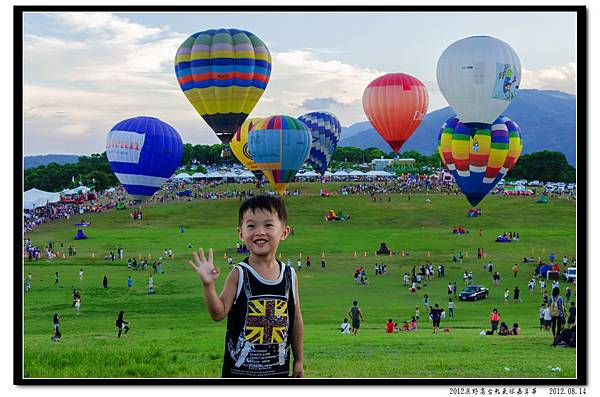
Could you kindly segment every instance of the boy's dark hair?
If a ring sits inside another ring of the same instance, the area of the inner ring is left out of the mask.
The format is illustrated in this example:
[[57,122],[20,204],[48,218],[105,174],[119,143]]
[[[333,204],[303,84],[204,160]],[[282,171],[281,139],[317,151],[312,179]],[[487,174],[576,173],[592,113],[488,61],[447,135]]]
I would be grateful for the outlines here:
[[243,218],[246,212],[250,211],[254,212],[258,209],[270,212],[276,213],[281,222],[285,225],[287,225],[287,210],[283,201],[281,198],[275,196],[265,195],[257,195],[246,200],[239,208],[238,226],[241,226]]
[[353,305],[355,306],[359,303],[356,301],[357,300],[353,301]]

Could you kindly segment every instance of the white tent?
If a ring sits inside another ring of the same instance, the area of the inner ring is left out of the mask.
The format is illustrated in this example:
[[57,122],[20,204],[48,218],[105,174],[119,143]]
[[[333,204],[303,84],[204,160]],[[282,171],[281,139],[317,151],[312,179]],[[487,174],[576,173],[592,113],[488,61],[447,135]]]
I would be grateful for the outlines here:
[[312,171],[308,171],[306,172],[297,176],[302,177],[317,177],[319,176],[316,172]]
[[207,175],[201,172],[198,172],[194,173],[191,177],[194,179],[206,178],[207,176]]
[[329,171],[325,171],[324,175],[322,176],[326,177],[330,177],[334,175]]
[[242,174],[237,175],[237,178],[255,178],[254,174],[251,171],[247,170],[241,173]]
[[34,188],[24,192],[24,209],[29,209],[29,210],[44,206],[50,203],[55,203],[60,201],[60,193],[53,193],[44,191]]
[[193,177],[186,173],[179,173],[175,177],[171,178],[176,181],[191,181]]
[[365,173],[362,172],[357,170],[353,170],[355,171],[351,171],[349,175],[352,176],[365,176]]
[[342,170],[338,170],[331,175],[334,176],[349,176],[351,175],[347,172]]

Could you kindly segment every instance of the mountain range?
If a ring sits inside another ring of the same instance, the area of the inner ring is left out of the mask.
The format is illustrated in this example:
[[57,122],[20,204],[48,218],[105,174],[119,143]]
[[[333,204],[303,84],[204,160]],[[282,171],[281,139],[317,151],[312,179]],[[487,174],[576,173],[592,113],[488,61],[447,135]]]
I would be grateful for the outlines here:
[[[562,152],[572,166],[576,166],[576,96],[559,91],[551,90],[521,89],[515,98],[503,114],[516,122],[521,128],[523,143],[523,154],[545,150]],[[429,155],[437,151],[439,129],[447,119],[455,115],[450,106],[430,112],[426,115],[418,128],[402,147],[401,151],[414,150],[425,155]],[[387,153],[391,152],[391,148],[372,127],[370,122],[366,121],[343,127],[339,146],[352,146],[364,149],[371,147],[376,147]]]
[[28,156],[24,156],[24,169],[32,168],[37,167],[41,165],[47,165],[54,162],[61,165],[73,163],[77,163],[80,156],[78,155],[51,154],[50,154],[46,155]]

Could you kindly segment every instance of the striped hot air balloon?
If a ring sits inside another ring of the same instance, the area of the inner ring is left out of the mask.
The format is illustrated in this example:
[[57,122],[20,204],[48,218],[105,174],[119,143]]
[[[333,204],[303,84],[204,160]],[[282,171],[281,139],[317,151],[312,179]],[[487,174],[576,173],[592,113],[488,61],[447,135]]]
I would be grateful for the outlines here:
[[399,152],[403,144],[412,134],[420,124],[426,113],[428,105],[428,93],[424,84],[414,77],[403,73],[392,73],[377,78],[368,85],[363,94],[362,101],[364,111],[372,125],[379,134],[391,147],[395,153]]
[[322,175],[324,175],[333,154],[337,146],[341,133],[341,124],[334,114],[327,112],[310,112],[297,118],[307,126],[312,136],[312,140],[310,152],[307,162],[311,164],[316,171]]
[[522,149],[521,131],[519,126],[507,117],[501,115],[490,125],[474,129],[466,126],[456,117],[449,118],[441,128],[438,137],[438,148],[441,159],[452,174],[464,194],[472,206],[476,206],[506,174],[515,164],[519,157]]
[[274,189],[282,196],[288,185],[294,178],[298,170],[308,157],[311,145],[311,135],[304,123],[290,116],[276,115],[261,120],[254,127],[248,138],[248,143],[250,154],[258,166],[262,170]]
[[271,55],[265,43],[251,32],[235,29],[217,29],[195,33],[185,40],[179,48],[175,58],[175,71],[178,82],[187,98],[223,143],[227,143],[251,112],[264,92],[271,74]]
[[170,125],[154,117],[139,116],[119,122],[108,132],[106,144],[106,154],[113,171],[128,193],[136,199],[140,200],[153,195],[173,173],[181,163],[183,152],[183,142],[177,131]]
[[244,120],[244,122],[236,132],[230,142],[230,146],[231,150],[237,159],[249,170],[255,175],[256,179],[260,181],[262,179],[263,173],[251,156],[248,145],[248,138],[249,134],[257,123],[263,119],[259,118],[252,118]]

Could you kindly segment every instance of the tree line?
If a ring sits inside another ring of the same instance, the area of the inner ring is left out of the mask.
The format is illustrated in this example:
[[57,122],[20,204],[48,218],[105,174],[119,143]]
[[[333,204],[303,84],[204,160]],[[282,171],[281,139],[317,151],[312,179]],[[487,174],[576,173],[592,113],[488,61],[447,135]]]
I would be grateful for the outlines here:
[[[83,185],[93,187],[99,191],[111,187],[119,185],[119,181],[112,171],[105,152],[98,154],[93,154],[89,156],[80,156],[77,163],[61,165],[54,163],[24,170],[24,186],[26,191],[34,187],[45,191],[57,191],[77,186],[80,181]],[[569,165],[563,153],[548,151],[542,151],[521,156],[515,166],[506,176],[510,179],[519,179],[536,180],[548,182],[575,182],[575,168]],[[229,166],[240,163],[232,154],[223,156],[223,151],[227,152],[225,145],[220,144],[208,145],[193,145],[188,143],[184,145],[182,160],[182,165],[187,171],[191,171],[193,165],[197,165],[197,170],[205,172],[201,164],[220,166]],[[338,147],[333,154],[330,166],[332,170],[343,169],[358,169],[360,164],[369,163],[374,159],[383,158],[391,159],[397,156],[394,152],[386,153],[377,148],[362,149],[354,147]],[[412,158],[416,160],[407,170],[406,166],[396,165],[397,171],[425,172],[441,168],[442,162],[437,152],[427,156],[415,151],[407,151],[399,154],[399,158]]]

